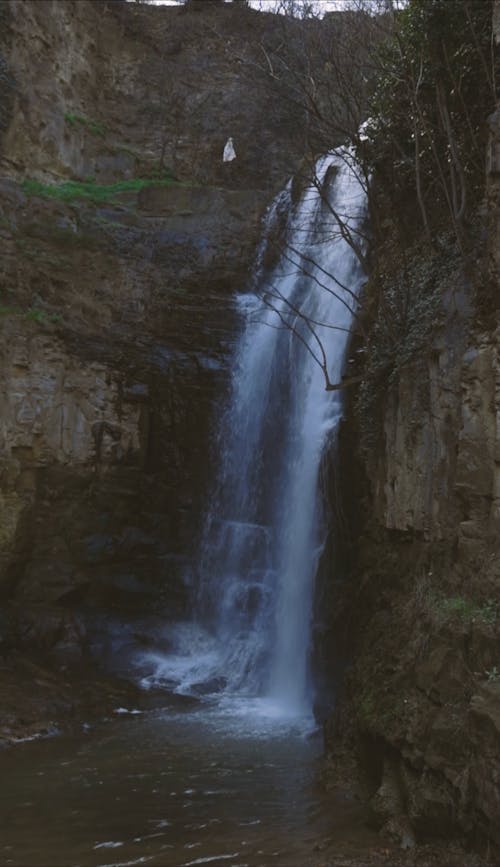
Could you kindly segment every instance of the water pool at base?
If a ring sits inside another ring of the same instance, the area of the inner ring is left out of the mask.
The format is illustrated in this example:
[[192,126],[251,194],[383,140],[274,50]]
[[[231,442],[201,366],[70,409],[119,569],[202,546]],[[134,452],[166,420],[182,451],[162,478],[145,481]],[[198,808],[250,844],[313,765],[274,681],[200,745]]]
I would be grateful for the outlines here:
[[293,867],[323,864],[325,859],[313,849],[320,840],[332,835],[352,853],[367,848],[374,839],[362,826],[359,808],[340,798],[326,803],[317,782],[318,761],[322,750],[321,738],[302,720],[284,720],[273,715],[273,709],[235,702],[231,705],[177,712],[157,711],[123,717],[76,737],[62,737],[20,745],[0,754],[0,827],[0,864],[21,867],[116,867],[145,864],[167,867],[234,867],[274,865]]

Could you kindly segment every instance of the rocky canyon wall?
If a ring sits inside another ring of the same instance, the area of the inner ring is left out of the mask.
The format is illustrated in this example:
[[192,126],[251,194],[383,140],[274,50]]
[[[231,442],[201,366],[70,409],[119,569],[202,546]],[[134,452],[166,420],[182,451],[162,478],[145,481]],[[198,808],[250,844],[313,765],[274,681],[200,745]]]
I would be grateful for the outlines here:
[[[210,427],[215,397],[224,393],[230,349],[237,326],[230,297],[248,278],[263,213],[274,192],[301,157],[304,132],[266,86],[248,77],[245,63],[272,25],[272,16],[228,8],[188,12],[180,8],[137,6],[120,1],[13,0],[2,4],[0,41],[1,135],[0,160],[0,356],[0,554],[1,638],[4,649],[29,648],[69,663],[89,654],[106,655],[115,622],[139,622],[141,616],[177,617],[185,613],[196,538],[211,470]],[[231,168],[222,165],[222,149],[229,134],[233,135],[239,159]]]
[[[498,845],[500,716],[499,499],[500,389],[498,299],[499,271],[499,110],[489,118],[490,133],[485,200],[480,212],[477,253],[466,277],[451,254],[432,264],[434,282],[425,306],[416,307],[417,325],[426,336],[415,352],[407,342],[404,359],[393,361],[392,374],[381,387],[375,375],[362,386],[361,393],[349,399],[340,460],[350,531],[345,540],[351,563],[349,580],[334,588],[336,650],[352,660],[334,716],[327,725],[327,741],[334,768],[346,743],[353,747],[365,772],[375,821],[405,846],[417,839],[457,834],[486,847],[488,838]],[[426,263],[420,251],[412,266],[418,275],[420,299],[426,294]],[[413,277],[407,267],[397,278],[401,292]],[[500,39],[498,3],[495,11],[496,45]]]

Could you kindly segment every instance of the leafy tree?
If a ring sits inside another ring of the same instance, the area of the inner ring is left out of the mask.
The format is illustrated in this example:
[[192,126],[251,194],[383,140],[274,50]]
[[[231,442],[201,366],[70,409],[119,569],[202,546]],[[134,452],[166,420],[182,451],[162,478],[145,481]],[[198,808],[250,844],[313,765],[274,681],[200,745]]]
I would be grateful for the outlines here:
[[484,158],[486,143],[486,117],[493,109],[495,101],[495,57],[492,53],[491,25],[492,7],[490,0],[410,0],[406,7],[393,13],[393,33],[379,50],[376,87],[369,109],[371,119],[366,130],[368,140],[362,150],[362,157],[370,171],[375,170],[388,189],[392,187],[395,206],[401,207],[404,199],[415,196],[426,236],[430,242],[436,227],[451,223],[461,249],[465,252],[467,219],[481,197],[484,183]]

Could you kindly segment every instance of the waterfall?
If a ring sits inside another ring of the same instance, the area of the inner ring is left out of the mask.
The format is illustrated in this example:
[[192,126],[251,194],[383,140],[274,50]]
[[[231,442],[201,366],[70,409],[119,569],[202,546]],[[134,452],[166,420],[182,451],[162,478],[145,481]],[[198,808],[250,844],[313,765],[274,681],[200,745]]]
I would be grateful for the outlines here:
[[[316,165],[314,181],[294,205],[291,182],[270,207],[259,253],[253,292],[239,297],[238,303],[246,323],[233,358],[230,398],[220,420],[217,442],[219,458],[218,477],[207,516],[200,557],[200,578],[197,608],[198,632],[185,626],[177,638],[176,666],[161,670],[184,688],[270,698],[287,714],[306,714],[312,702],[309,663],[314,580],[326,533],[318,473],[325,448],[334,441],[342,409],[341,391],[327,391],[320,363],[326,357],[330,382],[340,381],[363,273],[346,235],[346,228],[355,240],[365,213],[365,196],[349,149],[340,149],[321,158]],[[283,249],[272,269],[266,268],[267,247],[286,214]]]

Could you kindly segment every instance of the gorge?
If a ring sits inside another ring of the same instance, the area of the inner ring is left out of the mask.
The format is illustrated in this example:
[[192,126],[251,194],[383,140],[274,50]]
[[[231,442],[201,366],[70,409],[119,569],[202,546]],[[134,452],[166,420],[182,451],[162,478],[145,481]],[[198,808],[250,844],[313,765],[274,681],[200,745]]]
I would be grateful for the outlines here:
[[[388,35],[377,17],[351,9],[304,19],[266,13],[239,3],[195,2],[169,7],[109,0],[7,0],[0,5],[0,276],[1,432],[0,475],[0,744],[4,791],[0,809],[6,829],[0,857],[5,864],[316,865],[496,863],[499,807],[498,542],[498,112],[494,108],[499,3],[485,2],[482,16],[465,0],[411,1],[400,35],[427,33],[426,77],[433,74],[425,12],[445,16],[452,3],[462,27],[443,75],[461,75],[456,88],[416,91],[413,116],[389,102],[403,98],[390,82],[369,90],[374,48]],[[430,93],[437,113],[434,152],[425,128],[406,129]],[[357,133],[368,109],[383,103],[391,135],[377,119]],[[460,216],[460,167],[467,151],[467,217]],[[238,159],[225,166],[221,150],[231,134]],[[440,176],[439,147],[452,154],[450,175]]]

